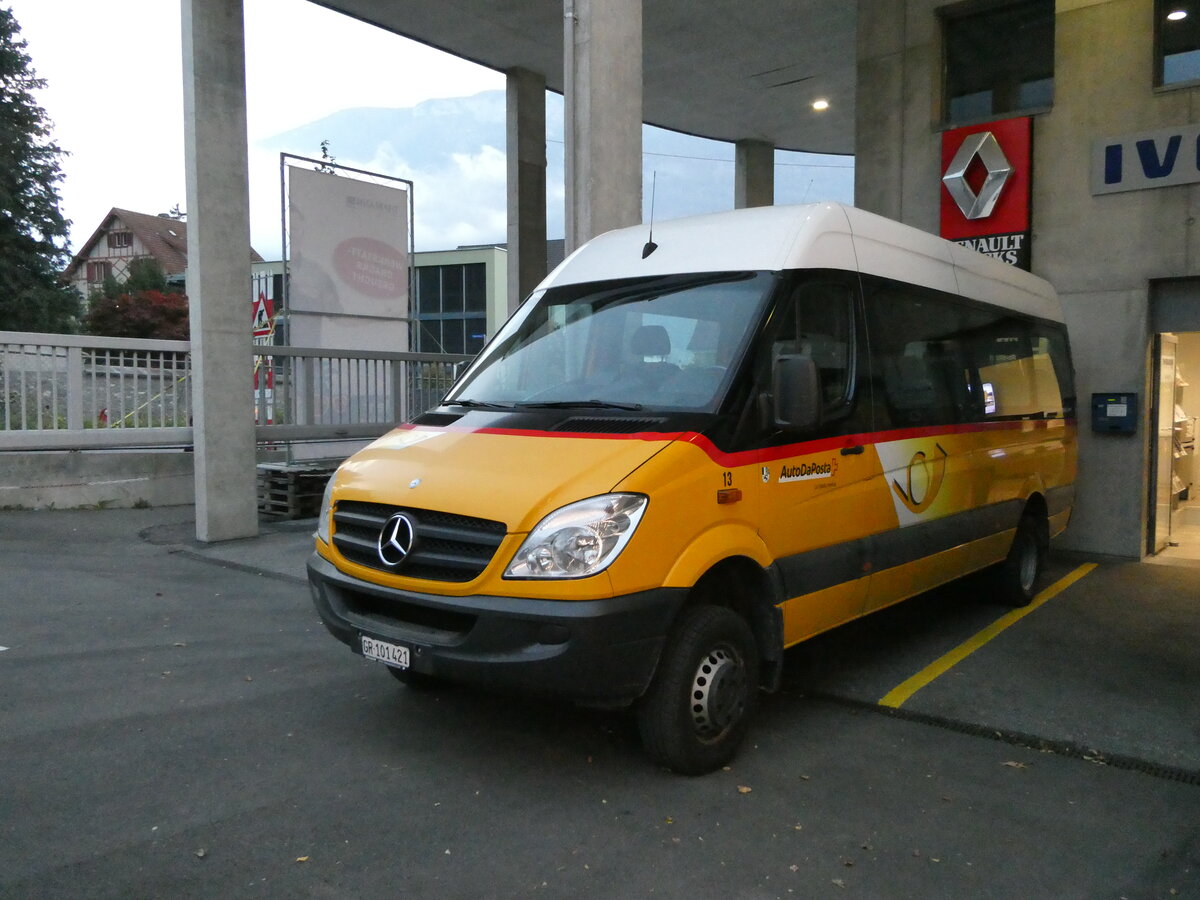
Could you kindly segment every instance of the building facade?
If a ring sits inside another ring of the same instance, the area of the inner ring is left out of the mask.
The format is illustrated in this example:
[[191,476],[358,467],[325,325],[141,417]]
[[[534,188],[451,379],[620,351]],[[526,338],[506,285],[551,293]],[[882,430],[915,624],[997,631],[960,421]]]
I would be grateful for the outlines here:
[[[185,220],[168,215],[152,215],[113,207],[75,255],[61,277],[86,298],[102,288],[108,277],[122,283],[129,275],[131,265],[135,260],[150,258],[158,263],[168,280],[182,284],[188,261],[187,224]],[[251,263],[262,263],[262,258],[251,248],[250,257]]]
[[507,252],[498,246],[460,248],[455,250],[419,252],[414,255],[412,314],[414,320],[412,349],[419,352],[474,354],[480,350],[486,340],[507,319]]
[[[856,204],[936,233],[945,221],[948,139],[957,129],[992,132],[1013,119],[1028,119],[1032,147],[1028,162],[1012,164],[1028,170],[1028,264],[1059,290],[1072,338],[1076,373],[1081,468],[1075,514],[1065,546],[1135,559],[1162,548],[1188,521],[1200,524],[1193,481],[1194,420],[1200,413],[1200,89],[1200,4],[1144,0],[1014,0],[1001,2],[907,0],[893,3],[859,2]],[[1108,398],[1133,404],[1133,431],[1102,430],[1091,406]],[[983,181],[997,168],[976,154],[962,173],[973,197],[986,191]]]

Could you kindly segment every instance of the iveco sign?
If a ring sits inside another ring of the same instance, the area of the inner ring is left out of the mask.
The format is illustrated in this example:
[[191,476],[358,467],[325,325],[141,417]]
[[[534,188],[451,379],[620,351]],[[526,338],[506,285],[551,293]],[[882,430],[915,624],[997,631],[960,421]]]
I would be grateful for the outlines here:
[[1094,195],[1139,190],[1200,182],[1200,126],[1188,125],[1093,141],[1091,159],[1091,188]]

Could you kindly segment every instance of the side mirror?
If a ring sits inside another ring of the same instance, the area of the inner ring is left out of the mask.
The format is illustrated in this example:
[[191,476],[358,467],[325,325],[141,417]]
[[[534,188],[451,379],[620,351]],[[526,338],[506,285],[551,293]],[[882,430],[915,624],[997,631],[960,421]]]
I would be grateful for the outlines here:
[[784,355],[776,360],[772,371],[773,423],[777,428],[793,431],[806,431],[820,424],[822,405],[819,370],[810,356]]

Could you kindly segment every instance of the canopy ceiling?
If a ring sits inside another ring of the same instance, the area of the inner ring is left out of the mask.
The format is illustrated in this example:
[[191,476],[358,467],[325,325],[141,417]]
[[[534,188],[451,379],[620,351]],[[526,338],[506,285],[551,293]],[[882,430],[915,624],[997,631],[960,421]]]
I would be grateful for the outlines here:
[[[684,132],[723,140],[758,139],[786,149],[849,154],[854,150],[854,115],[856,2],[847,0],[643,0],[643,48],[644,116],[648,123]],[[501,71],[520,66],[544,74],[550,90],[563,91],[564,0],[313,0],[320,5]],[[810,104],[821,97],[831,105],[825,112],[815,112]]]

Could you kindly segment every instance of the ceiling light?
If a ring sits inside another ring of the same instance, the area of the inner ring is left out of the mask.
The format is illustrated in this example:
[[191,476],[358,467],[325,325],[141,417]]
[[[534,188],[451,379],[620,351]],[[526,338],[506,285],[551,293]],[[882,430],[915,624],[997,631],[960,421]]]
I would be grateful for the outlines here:
[[1188,16],[1188,12],[1184,9],[1175,9],[1168,13],[1166,17],[1169,21],[1179,21],[1184,19]]
[[816,111],[826,111],[829,107],[829,101],[825,99],[817,99],[812,104],[812,108]]

